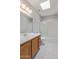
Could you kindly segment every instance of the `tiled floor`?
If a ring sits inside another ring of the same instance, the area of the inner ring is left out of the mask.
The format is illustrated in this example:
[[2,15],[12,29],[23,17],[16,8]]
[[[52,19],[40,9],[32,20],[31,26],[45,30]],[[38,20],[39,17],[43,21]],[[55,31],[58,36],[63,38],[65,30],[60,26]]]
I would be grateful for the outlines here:
[[58,49],[57,45],[58,45],[56,41],[52,42],[44,41],[44,45],[41,45],[40,49],[38,53],[35,58],[36,59],[58,59]]

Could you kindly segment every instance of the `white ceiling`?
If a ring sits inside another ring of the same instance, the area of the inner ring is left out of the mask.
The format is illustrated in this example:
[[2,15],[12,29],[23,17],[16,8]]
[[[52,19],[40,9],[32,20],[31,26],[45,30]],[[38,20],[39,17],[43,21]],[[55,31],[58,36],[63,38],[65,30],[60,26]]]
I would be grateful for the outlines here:
[[51,8],[43,11],[40,6],[40,2],[42,1],[39,0],[27,0],[37,11],[41,16],[44,16],[55,15],[58,13],[58,0],[50,0],[50,6]]

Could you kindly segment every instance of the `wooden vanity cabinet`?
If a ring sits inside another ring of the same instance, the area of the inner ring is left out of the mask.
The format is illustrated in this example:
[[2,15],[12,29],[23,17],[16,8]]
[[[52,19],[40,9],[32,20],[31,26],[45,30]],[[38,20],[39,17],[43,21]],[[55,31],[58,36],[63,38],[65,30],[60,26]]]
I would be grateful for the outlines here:
[[39,50],[41,43],[41,41],[40,36],[38,36],[32,39],[29,39],[31,40],[20,45],[20,59],[33,59]]
[[31,41],[27,42],[21,45],[20,50],[20,59],[32,59],[31,56]]

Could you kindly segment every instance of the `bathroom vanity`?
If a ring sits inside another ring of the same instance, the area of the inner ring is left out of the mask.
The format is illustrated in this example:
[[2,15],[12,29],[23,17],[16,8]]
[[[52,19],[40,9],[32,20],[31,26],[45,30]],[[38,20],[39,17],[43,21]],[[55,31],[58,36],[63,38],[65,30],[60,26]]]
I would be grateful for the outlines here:
[[23,36],[21,36],[20,41],[20,59],[33,59],[39,50],[40,48],[41,41],[40,34],[38,33],[34,34],[30,34]]

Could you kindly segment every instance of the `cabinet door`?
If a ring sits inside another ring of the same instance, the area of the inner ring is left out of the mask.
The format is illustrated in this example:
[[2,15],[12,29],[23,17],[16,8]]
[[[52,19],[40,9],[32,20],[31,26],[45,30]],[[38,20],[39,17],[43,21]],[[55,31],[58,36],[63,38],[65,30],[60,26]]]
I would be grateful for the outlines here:
[[30,42],[23,44],[20,48],[20,59],[31,59],[31,42]]
[[39,40],[40,39],[36,38],[32,40],[32,57],[34,57],[34,56],[37,52],[38,51],[39,43],[38,44]]

